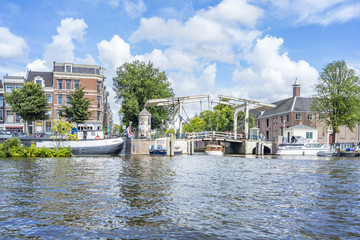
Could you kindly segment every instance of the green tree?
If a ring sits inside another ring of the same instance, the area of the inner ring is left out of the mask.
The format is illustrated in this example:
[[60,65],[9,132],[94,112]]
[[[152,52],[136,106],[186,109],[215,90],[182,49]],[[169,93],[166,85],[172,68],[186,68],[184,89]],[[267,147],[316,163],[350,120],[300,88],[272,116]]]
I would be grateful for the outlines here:
[[56,151],[58,150],[61,145],[61,142],[65,140],[67,141],[72,140],[78,140],[77,137],[73,134],[71,134],[71,131],[73,127],[73,124],[68,122],[69,121],[63,121],[63,120],[60,116],[60,120],[57,121],[53,120],[52,119],[53,125],[52,130],[53,134],[51,137],[52,139],[56,141],[56,148],[55,146]]
[[311,110],[323,118],[327,126],[331,126],[333,130],[333,139],[336,140],[336,134],[339,133],[339,127],[345,125],[352,131],[360,119],[360,99],[359,95],[360,89],[360,84],[359,77],[356,75],[355,70],[348,67],[345,61],[335,61],[326,65],[320,74],[318,82],[315,86],[316,93],[315,93],[313,101],[311,105]]
[[48,105],[46,97],[43,90],[41,86],[32,82],[28,82],[23,85],[23,87],[15,90],[11,93],[5,95],[5,102],[11,106],[11,110],[21,117],[27,124],[26,128],[28,132],[28,124],[30,121],[43,120],[48,119],[47,110]]
[[[157,67],[156,69],[150,61],[148,64],[137,60],[130,63],[125,63],[117,69],[117,76],[113,78],[113,85],[117,100],[121,105],[119,113],[121,115],[122,123],[126,125],[131,121],[136,128],[138,121],[138,115],[144,108],[146,101],[151,99],[166,98],[173,97],[174,95],[171,85],[166,76],[165,72],[161,72]],[[153,129],[160,128],[162,119],[167,120],[169,119],[171,111],[171,107],[167,106],[161,107],[150,107],[146,109],[152,114],[152,123],[151,125]]]
[[[221,132],[229,131],[233,131],[234,125],[234,111],[233,107],[228,105],[222,104],[217,104],[213,109],[213,111],[206,110],[200,113],[198,117],[193,117],[184,127],[184,131],[192,132],[193,131],[198,132],[205,131],[223,131]],[[237,117],[238,123],[238,129],[244,125],[245,117],[245,112],[240,112]],[[249,120],[249,129],[255,126],[255,121],[252,115],[250,113]]]
[[91,104],[91,100],[87,98],[84,98],[85,93],[84,92],[84,87],[80,87],[75,89],[75,91],[70,93],[68,97],[70,106],[63,106],[62,109],[65,114],[65,116],[69,121],[78,123],[82,123],[89,119],[92,113],[88,111],[89,108]]

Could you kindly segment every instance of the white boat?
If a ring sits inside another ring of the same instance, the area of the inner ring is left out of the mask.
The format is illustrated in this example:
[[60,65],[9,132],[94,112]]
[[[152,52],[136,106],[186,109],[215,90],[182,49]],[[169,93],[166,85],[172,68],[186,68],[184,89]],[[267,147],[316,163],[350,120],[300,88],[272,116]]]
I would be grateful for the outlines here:
[[314,155],[316,156],[318,152],[322,151],[326,151],[330,149],[325,147],[324,147],[319,143],[298,143],[286,144],[283,143],[278,145],[278,150],[276,154],[279,155]]
[[[62,141],[60,146],[67,147],[71,147],[73,155],[118,155],[121,151],[123,147],[124,141],[122,138],[109,138],[111,139],[90,140],[68,141]],[[35,144],[38,149],[43,147],[50,148],[55,148],[58,141],[50,140],[46,140],[44,141],[36,141]]]
[[223,156],[224,152],[223,154],[222,146],[220,145],[207,145],[205,149],[205,154],[208,155],[219,156]]

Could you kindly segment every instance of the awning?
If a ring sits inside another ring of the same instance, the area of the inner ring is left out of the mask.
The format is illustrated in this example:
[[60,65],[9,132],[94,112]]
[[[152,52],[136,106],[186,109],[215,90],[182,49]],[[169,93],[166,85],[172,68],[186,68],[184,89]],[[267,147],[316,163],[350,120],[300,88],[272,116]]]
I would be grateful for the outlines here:
[[22,129],[24,127],[4,127],[7,129]]

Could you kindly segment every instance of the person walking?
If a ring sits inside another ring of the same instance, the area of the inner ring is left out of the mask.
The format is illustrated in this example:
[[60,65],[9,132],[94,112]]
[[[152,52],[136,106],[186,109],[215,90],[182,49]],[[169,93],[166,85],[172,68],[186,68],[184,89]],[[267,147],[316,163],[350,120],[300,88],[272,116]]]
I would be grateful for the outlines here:
[[86,140],[87,136],[87,131],[88,130],[84,129],[83,134],[83,139]]

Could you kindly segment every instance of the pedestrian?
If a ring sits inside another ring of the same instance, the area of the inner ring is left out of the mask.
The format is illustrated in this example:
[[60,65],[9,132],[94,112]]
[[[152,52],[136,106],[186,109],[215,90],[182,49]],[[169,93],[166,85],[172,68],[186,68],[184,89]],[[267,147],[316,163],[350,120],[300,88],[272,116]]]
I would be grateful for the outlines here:
[[87,131],[88,130],[84,129],[83,134],[83,139],[86,140],[87,136]]

